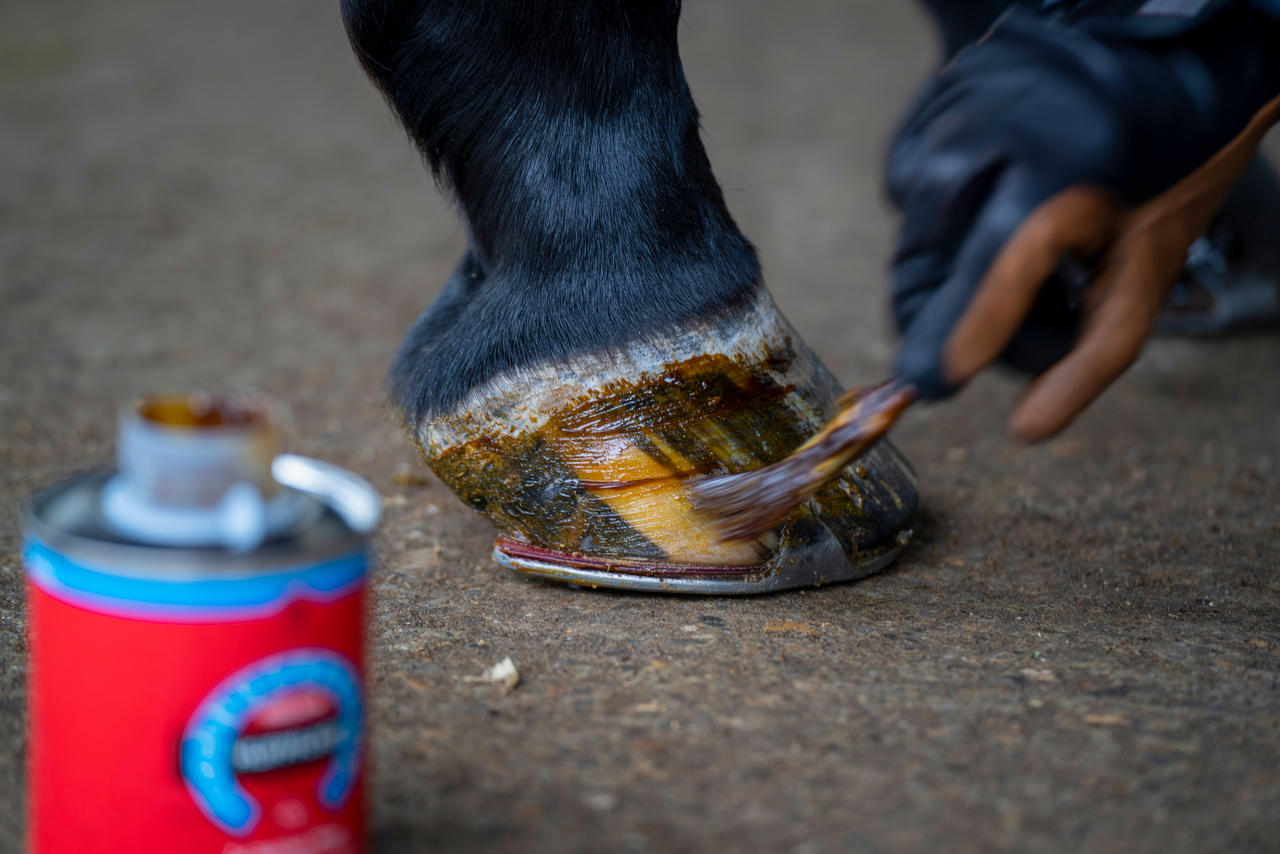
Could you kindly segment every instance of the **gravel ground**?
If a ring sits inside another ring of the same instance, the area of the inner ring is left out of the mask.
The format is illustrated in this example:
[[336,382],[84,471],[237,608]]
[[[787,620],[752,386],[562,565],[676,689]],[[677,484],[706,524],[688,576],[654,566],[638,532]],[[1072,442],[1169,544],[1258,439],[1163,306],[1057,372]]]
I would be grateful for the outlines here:
[[[856,584],[749,599],[693,599],[574,590],[508,574],[489,563],[491,529],[424,473],[382,400],[381,376],[402,333],[444,280],[463,244],[452,214],[348,52],[333,2],[85,3],[0,4],[0,805],[0,839],[16,850],[21,836],[25,651],[18,511],[32,490],[110,457],[116,405],[143,390],[243,383],[281,397],[293,408],[288,446],[364,472],[386,496],[386,521],[377,539],[372,665],[374,830],[379,850],[1124,851],[1280,850],[1280,337],[1154,342],[1139,365],[1064,436],[1039,448],[1016,447],[1000,431],[1018,383],[985,376],[950,405],[916,410],[896,438],[921,475],[922,501],[913,545],[891,571]],[[681,32],[688,71],[732,210],[759,247],[778,302],[847,384],[879,380],[892,356],[882,287],[893,226],[878,189],[881,152],[894,120],[935,59],[926,25],[909,4],[690,0]],[[510,655],[522,680],[512,693],[464,680]]]

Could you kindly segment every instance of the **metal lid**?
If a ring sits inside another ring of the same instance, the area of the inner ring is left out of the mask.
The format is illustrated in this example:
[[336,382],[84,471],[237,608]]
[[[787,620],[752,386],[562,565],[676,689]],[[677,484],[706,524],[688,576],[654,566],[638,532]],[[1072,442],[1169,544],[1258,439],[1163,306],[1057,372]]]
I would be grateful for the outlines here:
[[344,555],[363,548],[380,515],[381,498],[365,479],[331,464],[297,455],[282,455],[273,460],[272,473],[281,488],[304,508],[292,526],[277,533],[249,552],[218,546],[177,547],[143,542],[127,537],[108,523],[102,512],[102,496],[115,471],[105,470],[62,483],[37,495],[27,508],[25,523],[27,536],[72,559],[113,574],[153,578],[187,579],[215,575],[220,578],[259,574]]

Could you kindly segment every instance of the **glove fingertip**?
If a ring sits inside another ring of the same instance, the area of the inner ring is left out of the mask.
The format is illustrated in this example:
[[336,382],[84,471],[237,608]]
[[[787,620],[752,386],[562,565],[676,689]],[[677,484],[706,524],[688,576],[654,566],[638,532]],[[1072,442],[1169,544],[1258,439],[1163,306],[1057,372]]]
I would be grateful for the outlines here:
[[914,387],[919,397],[928,400],[939,400],[951,396],[959,389],[947,381],[942,371],[941,356],[939,351],[907,344],[901,349],[895,362],[895,373],[901,380]]

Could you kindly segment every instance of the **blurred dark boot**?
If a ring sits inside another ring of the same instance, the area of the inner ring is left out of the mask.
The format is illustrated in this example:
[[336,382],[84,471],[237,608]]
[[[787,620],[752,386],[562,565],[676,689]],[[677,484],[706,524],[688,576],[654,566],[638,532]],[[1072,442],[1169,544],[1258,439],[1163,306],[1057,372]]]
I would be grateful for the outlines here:
[[1256,158],[1237,184],[1214,223],[1190,248],[1183,276],[1170,293],[1167,307],[1157,326],[1157,332],[1168,335],[1213,336],[1280,326],[1280,178],[1264,159]]

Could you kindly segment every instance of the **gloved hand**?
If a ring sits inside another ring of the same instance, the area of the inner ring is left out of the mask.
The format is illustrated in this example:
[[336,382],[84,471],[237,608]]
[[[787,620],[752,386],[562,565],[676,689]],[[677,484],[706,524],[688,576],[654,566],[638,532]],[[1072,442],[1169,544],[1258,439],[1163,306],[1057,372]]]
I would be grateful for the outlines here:
[[888,192],[904,217],[893,268],[893,311],[903,339],[896,369],[925,398],[945,397],[996,358],[1038,375],[1010,419],[1010,430],[1024,439],[1038,440],[1059,431],[1135,360],[1185,259],[1188,245],[1203,231],[1280,110],[1280,23],[1244,0],[1200,0],[1195,16],[1142,15],[1109,17],[1079,12],[1108,4],[1085,1],[1071,14],[1051,18],[1012,8],[983,39],[962,50],[928,88],[892,144],[888,167]]

